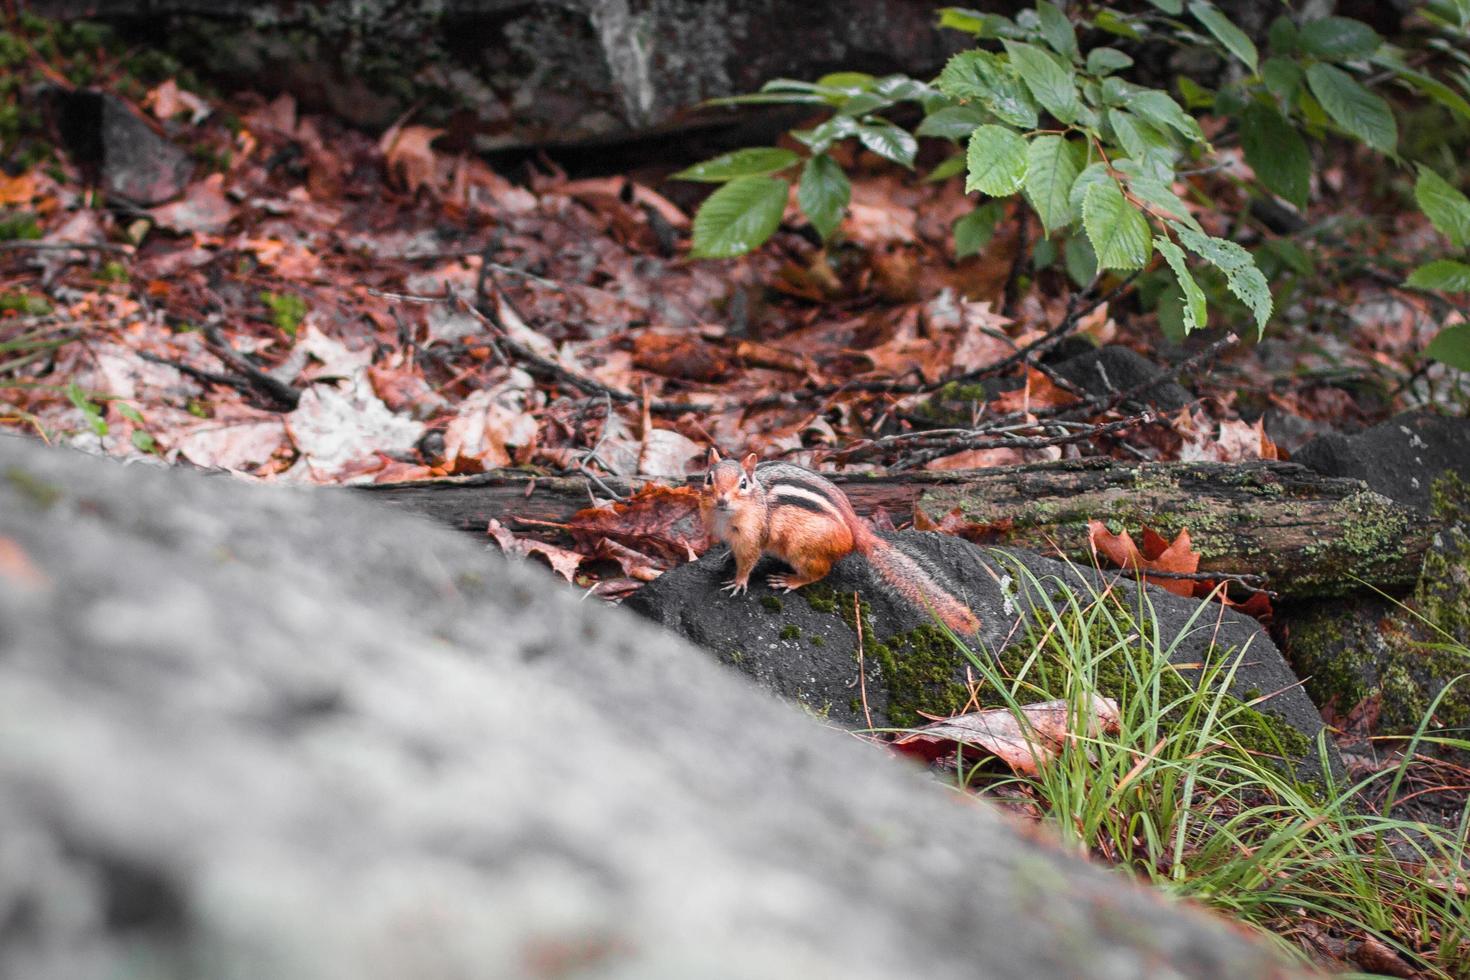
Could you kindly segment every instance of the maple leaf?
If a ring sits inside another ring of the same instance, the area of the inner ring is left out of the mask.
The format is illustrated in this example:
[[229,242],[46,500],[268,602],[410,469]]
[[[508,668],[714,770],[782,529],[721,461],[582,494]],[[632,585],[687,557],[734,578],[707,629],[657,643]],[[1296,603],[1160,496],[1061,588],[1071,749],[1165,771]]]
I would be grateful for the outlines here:
[[1084,721],[1087,737],[1118,732],[1120,723],[1118,704],[1112,699],[1092,694],[1089,703],[1074,709],[1067,701],[1057,700],[1022,706],[1019,716],[1009,708],[990,709],[939,720],[903,735],[892,743],[895,750],[930,760],[952,753],[958,745],[974,746],[989,752],[1019,774],[1034,776],[1047,764],[1055,759],[1066,742],[1074,736],[1070,723],[1080,715]]
[[1057,407],[1073,404],[1078,401],[1077,397],[1054,384],[1043,372],[1028,366],[1025,381],[1022,387],[1002,393],[990,403],[997,413],[1006,414],[1017,412],[1029,412],[1034,408]]
[[413,195],[425,186],[433,192],[437,173],[437,155],[430,145],[445,130],[414,125],[391,129],[385,132],[380,143],[388,172],[400,188]]
[[1112,534],[1101,521],[1093,520],[1088,525],[1090,545],[1095,554],[1101,554],[1115,565],[1130,571],[1144,572],[1144,580],[1177,595],[1192,596],[1196,588],[1193,580],[1146,575],[1150,571],[1193,575],[1198,569],[1200,554],[1193,550],[1188,530],[1183,528],[1171,543],[1148,528],[1143,529],[1144,546],[1141,550],[1127,531],[1117,535]]

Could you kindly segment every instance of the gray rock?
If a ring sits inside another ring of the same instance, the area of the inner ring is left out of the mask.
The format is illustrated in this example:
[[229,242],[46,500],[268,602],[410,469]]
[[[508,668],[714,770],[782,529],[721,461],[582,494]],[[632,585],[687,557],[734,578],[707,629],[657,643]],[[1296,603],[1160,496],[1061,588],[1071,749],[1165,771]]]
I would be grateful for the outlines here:
[[1193,400],[1189,392],[1165,374],[1165,370],[1127,347],[1108,345],[1067,359],[1052,366],[1058,374],[1093,394],[1108,395],[1131,389],[1161,375],[1165,375],[1155,384],[1146,389],[1135,401],[1153,405],[1164,411],[1176,411]]
[[1432,485],[1441,474],[1454,471],[1462,480],[1470,481],[1470,420],[1443,416],[1424,408],[1404,413],[1359,434],[1349,436],[1333,434],[1313,439],[1293,455],[1293,460],[1327,475],[1362,479],[1372,489],[1399,502],[1430,511]]
[[69,151],[83,164],[96,168],[102,186],[108,196],[146,207],[159,204],[181,194],[192,172],[193,165],[187,153],[153,131],[126,102],[110,94],[93,91],[81,91],[62,95],[58,100],[58,124]]
[[226,478],[121,465],[0,437],[0,977],[51,978],[575,976],[1267,977],[1293,971],[1238,930],[1060,853],[980,807],[966,806],[913,770],[793,712],[650,623],[580,599],[535,568],[509,566],[453,533],[338,495],[248,486]]
[[[765,574],[782,566],[772,558],[756,568],[749,594],[731,599],[717,590],[733,569],[726,548],[714,548],[700,560],[665,573],[626,601],[625,606],[677,631],[778,694],[803,705],[810,712],[850,727],[914,725],[926,715],[949,715],[962,709],[970,696],[964,679],[974,672],[966,652],[934,634],[930,616],[882,585],[862,556],[848,555],[822,582],[780,597],[766,585]],[[1128,610],[1138,609],[1137,584],[1122,573],[1105,575],[1025,551],[1004,548],[982,549],[962,539],[944,534],[909,532],[889,539],[927,567],[972,608],[983,624],[975,651],[1001,651],[1022,640],[1042,604],[1061,594],[1063,585],[1081,595],[1096,594],[1110,582]],[[1201,617],[1199,602],[1146,585],[1147,613],[1163,637],[1180,637],[1170,656],[1174,664],[1216,663],[1224,650],[1238,661],[1230,692],[1242,701],[1277,692],[1259,707],[1301,733],[1295,741],[1304,773],[1320,773],[1310,748],[1322,727],[1320,716],[1275,645],[1257,621],[1238,612],[1212,607]],[[870,609],[865,626],[862,690],[858,687],[858,640],[850,608],[855,591]]]

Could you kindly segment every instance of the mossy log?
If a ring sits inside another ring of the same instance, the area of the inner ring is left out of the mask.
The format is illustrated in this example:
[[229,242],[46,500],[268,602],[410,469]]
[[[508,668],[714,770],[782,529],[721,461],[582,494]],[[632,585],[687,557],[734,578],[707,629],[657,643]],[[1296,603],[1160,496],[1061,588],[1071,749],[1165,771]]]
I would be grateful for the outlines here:
[[[1429,516],[1371,491],[1360,481],[1323,476],[1299,465],[1279,462],[1130,464],[1093,459],[973,471],[892,476],[832,475],[845,488],[860,515],[883,509],[900,521],[919,509],[935,520],[958,509],[967,521],[993,526],[993,542],[1091,561],[1086,525],[1094,518],[1135,534],[1145,525],[1169,538],[1186,528],[1201,556],[1200,571],[1265,576],[1269,589],[1287,596],[1338,596],[1371,587],[1393,592],[1412,589],[1430,541],[1442,525]],[[539,477],[519,472],[500,471],[468,477],[367,486],[358,489],[387,503],[464,530],[482,533],[492,517],[524,534],[555,537],[557,528],[523,521],[561,523],[591,502],[588,480],[578,477]],[[609,479],[606,485],[619,492],[632,492],[632,482]]]

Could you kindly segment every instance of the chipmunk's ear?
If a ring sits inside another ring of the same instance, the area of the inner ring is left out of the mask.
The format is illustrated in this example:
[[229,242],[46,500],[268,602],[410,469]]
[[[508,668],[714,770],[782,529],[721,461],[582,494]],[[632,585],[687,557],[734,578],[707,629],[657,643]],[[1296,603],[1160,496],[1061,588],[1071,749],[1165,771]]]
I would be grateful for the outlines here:
[[721,457],[716,448],[711,447],[709,451],[708,462],[709,467],[713,467],[721,461]]
[[743,459],[741,464],[746,473],[753,476],[757,464],[758,458],[755,453],[750,453]]

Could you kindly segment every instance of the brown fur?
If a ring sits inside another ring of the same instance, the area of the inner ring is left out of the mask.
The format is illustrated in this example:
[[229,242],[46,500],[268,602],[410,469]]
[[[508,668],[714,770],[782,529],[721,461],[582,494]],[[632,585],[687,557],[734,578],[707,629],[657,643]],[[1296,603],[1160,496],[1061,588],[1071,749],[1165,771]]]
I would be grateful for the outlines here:
[[739,462],[723,460],[711,449],[710,466],[700,498],[700,514],[711,536],[729,545],[737,563],[734,577],[724,586],[735,596],[747,590],[750,573],[763,554],[776,557],[791,567],[792,574],[770,576],[771,587],[788,591],[823,579],[835,563],[854,550],[862,554],[882,580],[913,604],[928,609],[954,632],[975,634],[981,623],[964,603],[946,591],[914,560],[871,531],[855,514],[844,491],[814,472],[787,463],[769,464],[757,471],[754,453]]

